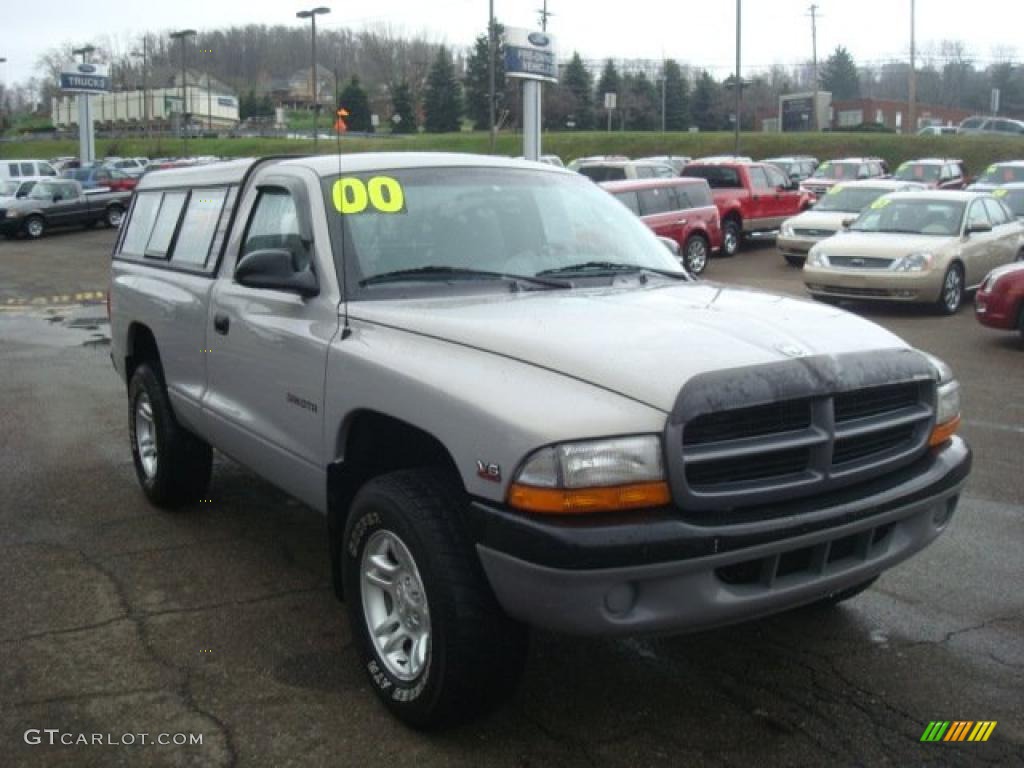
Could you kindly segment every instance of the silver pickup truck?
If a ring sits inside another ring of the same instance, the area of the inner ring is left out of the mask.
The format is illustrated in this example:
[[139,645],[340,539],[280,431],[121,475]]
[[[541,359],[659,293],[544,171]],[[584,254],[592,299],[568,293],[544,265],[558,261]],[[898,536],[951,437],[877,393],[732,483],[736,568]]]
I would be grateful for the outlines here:
[[99,223],[115,228],[119,227],[131,200],[132,192],[115,192],[109,191],[85,192],[78,181],[62,179],[45,179],[37,182],[25,197],[6,201],[0,204],[0,232],[11,238],[23,235],[33,239],[41,238],[49,229],[68,227],[92,227]]
[[488,157],[438,154],[370,154],[238,161],[146,175],[114,247],[111,297],[112,359],[127,387],[131,451],[143,492],[158,507],[189,507],[208,491],[213,446],[323,514],[336,591],[345,601],[363,664],[377,692],[397,716],[416,727],[436,727],[471,716],[502,700],[522,670],[528,626],[590,636],[693,631],[852,596],[935,539],[949,525],[971,465],[971,453],[957,433],[960,389],[949,368],[872,323],[832,307],[694,280],[638,218],[586,178],[548,166]]

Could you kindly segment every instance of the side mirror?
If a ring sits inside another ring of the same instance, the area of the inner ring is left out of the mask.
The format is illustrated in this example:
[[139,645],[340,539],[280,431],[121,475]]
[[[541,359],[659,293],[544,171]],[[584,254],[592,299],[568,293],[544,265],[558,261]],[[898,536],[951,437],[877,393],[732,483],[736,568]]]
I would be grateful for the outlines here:
[[856,217],[850,217],[842,220],[841,225],[844,230],[848,229],[856,219]]
[[974,234],[990,233],[993,229],[992,224],[986,221],[984,222],[976,222],[968,226],[966,233],[967,235]]
[[267,249],[253,252],[243,257],[236,267],[234,277],[237,282],[248,287],[278,290],[295,293],[305,298],[319,295],[319,286],[315,275],[310,269],[296,270],[292,253],[282,249]]
[[53,196],[52,201],[53,203],[57,203],[62,201],[63,200],[63,196],[58,194]]
[[658,239],[676,258],[680,258],[681,252],[678,242],[673,239],[659,236]]

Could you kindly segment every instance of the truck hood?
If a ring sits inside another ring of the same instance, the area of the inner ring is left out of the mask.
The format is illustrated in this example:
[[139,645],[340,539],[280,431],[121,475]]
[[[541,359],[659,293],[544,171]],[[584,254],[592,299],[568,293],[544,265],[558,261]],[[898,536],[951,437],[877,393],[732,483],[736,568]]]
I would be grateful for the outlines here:
[[906,348],[906,343],[884,329],[845,311],[807,301],[705,282],[679,284],[654,281],[638,288],[634,278],[629,286],[509,294],[358,302],[350,305],[350,317],[460,344],[548,369],[622,395],[664,411],[670,411],[683,384],[698,373],[780,362],[795,357]]

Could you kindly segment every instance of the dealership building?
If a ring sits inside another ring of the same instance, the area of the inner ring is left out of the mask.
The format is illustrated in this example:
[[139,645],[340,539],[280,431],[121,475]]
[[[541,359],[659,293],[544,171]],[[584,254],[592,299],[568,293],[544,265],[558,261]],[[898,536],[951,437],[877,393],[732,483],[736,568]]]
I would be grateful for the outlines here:
[[204,130],[221,131],[233,129],[239,123],[239,104],[237,96],[227,86],[206,74],[189,72],[185,80],[186,86],[183,93],[180,73],[163,80],[166,85],[154,88],[116,91],[88,95],[71,93],[51,99],[51,120],[58,130],[78,129],[78,98],[91,99],[91,110],[96,127],[103,130],[144,131],[148,123],[154,131],[173,130],[180,126],[182,113],[190,114],[192,125]]
[[[917,126],[909,126],[908,102],[904,100],[865,98],[833,101],[831,93],[824,91],[783,95],[779,100],[778,114],[758,115],[759,130],[770,132],[792,132],[820,130],[844,130],[868,124],[876,124],[898,133],[910,133],[929,125],[957,125],[972,115],[971,111],[939,105],[916,103]],[[817,129],[815,123],[814,96],[817,96]]]

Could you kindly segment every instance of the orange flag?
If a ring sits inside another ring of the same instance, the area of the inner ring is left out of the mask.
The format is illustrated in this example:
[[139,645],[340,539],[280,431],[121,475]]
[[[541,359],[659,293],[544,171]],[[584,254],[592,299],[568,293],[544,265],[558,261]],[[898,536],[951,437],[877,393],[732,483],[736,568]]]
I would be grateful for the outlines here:
[[339,134],[345,133],[347,130],[347,125],[344,120],[345,117],[349,116],[349,112],[343,108],[339,108],[336,112],[337,118],[334,124],[334,130]]

